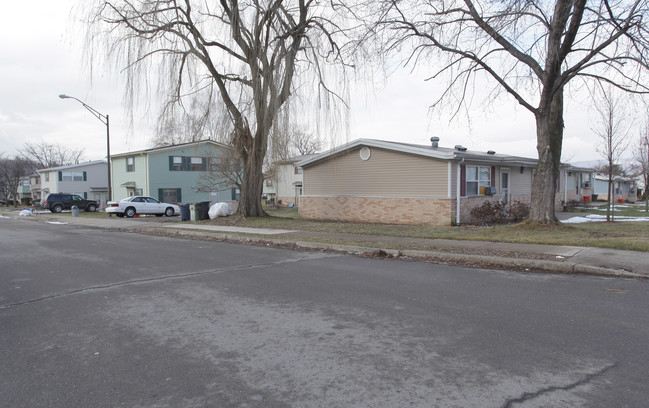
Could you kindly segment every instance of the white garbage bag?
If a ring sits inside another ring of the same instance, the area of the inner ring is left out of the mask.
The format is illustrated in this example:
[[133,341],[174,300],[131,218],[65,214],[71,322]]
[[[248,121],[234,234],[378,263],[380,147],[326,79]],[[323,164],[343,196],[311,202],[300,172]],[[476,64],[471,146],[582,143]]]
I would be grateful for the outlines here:
[[31,216],[33,214],[33,210],[31,209],[24,209],[19,212],[19,216]]
[[218,202],[213,205],[210,208],[208,212],[210,219],[215,219],[213,218],[228,216],[232,214],[232,211],[227,203],[223,202]]

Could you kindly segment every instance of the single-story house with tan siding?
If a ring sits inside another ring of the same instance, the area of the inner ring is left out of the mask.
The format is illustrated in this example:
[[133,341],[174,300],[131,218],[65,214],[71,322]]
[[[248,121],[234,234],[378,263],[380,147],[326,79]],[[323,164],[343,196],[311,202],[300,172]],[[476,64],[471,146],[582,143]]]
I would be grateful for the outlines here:
[[[407,224],[449,225],[470,221],[470,210],[488,200],[497,200],[530,202],[533,172],[537,163],[536,159],[499,154],[493,151],[484,152],[470,151],[461,146],[449,148],[439,146],[439,138],[431,138],[431,145],[417,145],[370,139],[359,139],[298,163],[303,170],[303,194],[300,198],[299,212],[302,217],[309,219],[323,219],[356,222],[369,222]],[[556,205],[560,205],[566,195],[561,188],[570,185],[560,178]],[[570,166],[562,166],[563,174]]]

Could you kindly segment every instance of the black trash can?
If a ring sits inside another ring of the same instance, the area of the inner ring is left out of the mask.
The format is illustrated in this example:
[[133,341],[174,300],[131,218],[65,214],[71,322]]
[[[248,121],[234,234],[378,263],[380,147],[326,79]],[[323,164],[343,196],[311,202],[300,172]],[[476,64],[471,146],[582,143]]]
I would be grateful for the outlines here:
[[197,208],[197,213],[198,211],[197,218],[199,220],[204,220],[209,219],[209,215],[210,201],[204,201],[206,202],[201,202],[196,204]]
[[182,204],[180,205],[181,221],[189,221],[190,219],[190,208],[189,204]]

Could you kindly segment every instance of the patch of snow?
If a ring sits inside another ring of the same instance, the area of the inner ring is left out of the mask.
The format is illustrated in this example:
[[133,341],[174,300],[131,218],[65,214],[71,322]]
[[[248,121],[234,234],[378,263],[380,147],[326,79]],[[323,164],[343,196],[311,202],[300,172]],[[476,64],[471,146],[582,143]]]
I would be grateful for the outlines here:
[[[576,223],[597,222],[606,221],[606,216],[598,214],[588,214],[584,216],[573,217],[560,221],[563,223]],[[649,217],[642,217],[620,216],[615,216],[614,219],[615,221],[634,222],[638,222],[649,221]]]
[[48,221],[46,222],[50,224],[61,225],[65,225],[68,223],[64,222],[52,221]]

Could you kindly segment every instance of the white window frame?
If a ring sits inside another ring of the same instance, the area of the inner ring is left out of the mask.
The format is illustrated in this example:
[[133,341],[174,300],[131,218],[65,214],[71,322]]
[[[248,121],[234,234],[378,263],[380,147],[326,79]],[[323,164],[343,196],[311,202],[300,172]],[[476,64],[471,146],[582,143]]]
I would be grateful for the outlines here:
[[[480,187],[491,187],[491,166],[480,166],[466,165],[466,196],[474,196],[485,195],[484,193],[480,194]],[[486,172],[487,180],[480,176],[485,175],[485,170]]]

